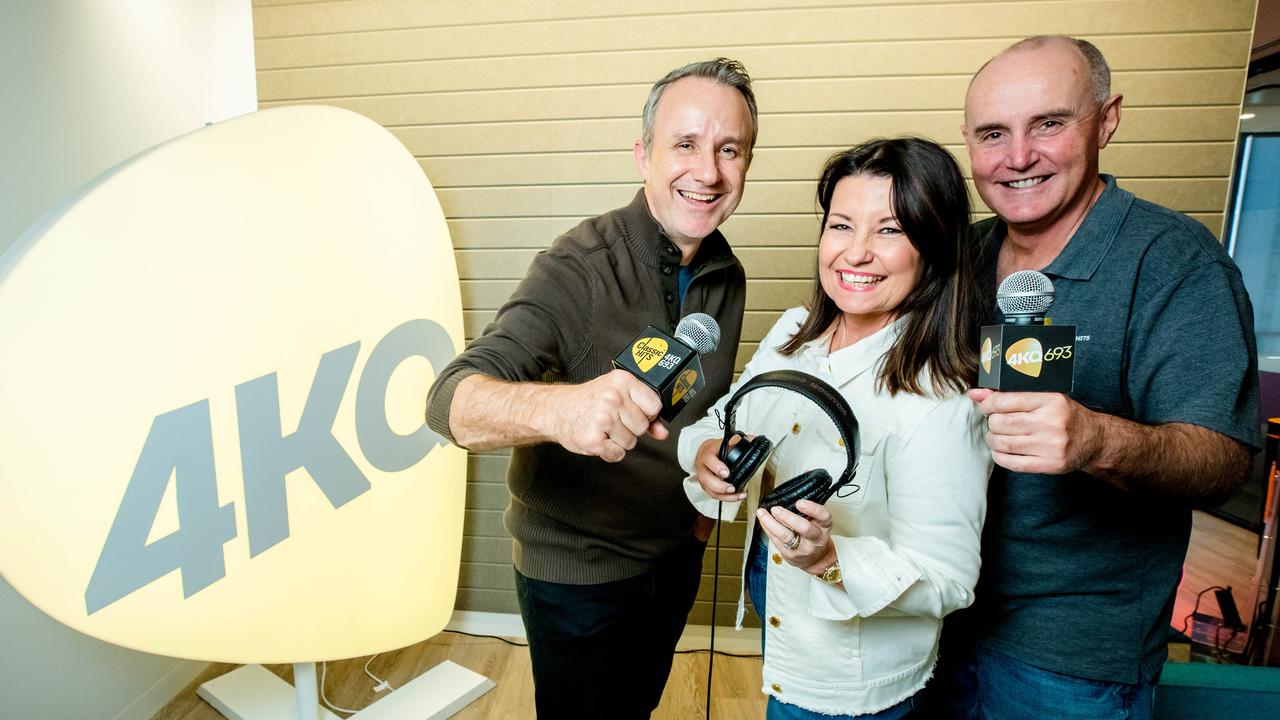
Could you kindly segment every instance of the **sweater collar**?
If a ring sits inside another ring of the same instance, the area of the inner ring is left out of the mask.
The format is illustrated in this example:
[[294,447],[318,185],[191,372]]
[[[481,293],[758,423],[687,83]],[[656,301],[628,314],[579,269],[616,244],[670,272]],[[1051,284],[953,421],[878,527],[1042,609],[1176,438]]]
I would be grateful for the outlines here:
[[[649,267],[658,268],[660,261],[663,257],[674,258],[678,264],[681,251],[674,242],[670,240],[651,213],[642,187],[637,193],[630,204],[621,209],[621,219],[625,229],[624,236],[633,256]],[[695,275],[709,267],[725,264],[732,259],[732,251],[722,233],[717,229],[703,239],[690,265]]]

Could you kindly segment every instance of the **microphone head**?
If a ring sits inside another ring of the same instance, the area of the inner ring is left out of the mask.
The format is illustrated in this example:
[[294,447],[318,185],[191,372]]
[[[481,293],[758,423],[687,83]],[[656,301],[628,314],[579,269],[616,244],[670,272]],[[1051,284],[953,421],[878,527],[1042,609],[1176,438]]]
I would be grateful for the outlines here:
[[715,350],[720,340],[720,329],[715,319],[706,313],[691,313],[680,320],[674,334],[675,338],[704,356]]
[[1047,276],[1035,270],[1022,270],[1009,275],[1000,285],[997,291],[997,304],[1004,315],[1011,320],[1041,318],[1054,302],[1054,291],[1053,284]]

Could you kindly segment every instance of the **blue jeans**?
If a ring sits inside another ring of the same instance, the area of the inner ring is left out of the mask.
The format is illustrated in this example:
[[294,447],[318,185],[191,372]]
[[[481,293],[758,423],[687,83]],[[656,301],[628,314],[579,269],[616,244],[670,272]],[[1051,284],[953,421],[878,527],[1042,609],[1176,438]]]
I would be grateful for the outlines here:
[[[916,696],[911,697],[896,705],[876,713],[856,715],[834,715],[824,714],[779,701],[776,697],[769,696],[766,712],[766,720],[853,720],[899,720],[908,716],[917,706]],[[747,586],[749,596],[758,616],[762,619],[765,615],[766,581],[768,562],[767,536],[757,526],[756,531],[757,539],[751,549],[747,566]],[[763,628],[761,634],[761,650],[765,652],[765,638]]]
[[944,640],[943,654],[933,680],[925,692],[925,704],[930,716],[955,720],[1021,720],[1025,718],[1053,718],[1057,720],[1152,720],[1155,681],[1132,684],[1097,681],[1074,677],[1039,668],[982,646],[949,647]]

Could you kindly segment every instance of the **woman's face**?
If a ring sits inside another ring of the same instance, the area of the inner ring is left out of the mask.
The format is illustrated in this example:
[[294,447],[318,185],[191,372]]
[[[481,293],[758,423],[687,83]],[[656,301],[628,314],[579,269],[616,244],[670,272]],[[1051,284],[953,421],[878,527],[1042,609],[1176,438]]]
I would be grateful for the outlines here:
[[922,276],[922,263],[919,253],[897,223],[891,207],[891,179],[872,175],[853,175],[841,179],[835,187],[818,251],[819,280],[825,292],[843,312],[846,332],[859,330],[858,337],[864,337],[892,322],[900,306]]

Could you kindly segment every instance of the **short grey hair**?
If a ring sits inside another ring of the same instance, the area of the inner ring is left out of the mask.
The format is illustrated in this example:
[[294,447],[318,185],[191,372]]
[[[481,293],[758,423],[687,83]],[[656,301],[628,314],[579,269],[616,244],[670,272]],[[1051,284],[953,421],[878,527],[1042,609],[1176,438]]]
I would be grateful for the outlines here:
[[758,117],[756,101],[751,85],[751,79],[744,65],[738,61],[723,57],[712,60],[692,63],[673,70],[652,86],[643,111],[642,120],[642,139],[646,152],[651,150],[657,106],[662,95],[670,84],[687,77],[706,78],[735,89],[743,96],[748,107],[751,119],[750,137],[748,141],[748,155],[754,146],[758,131]]
[[1091,95],[1095,102],[1100,105],[1105,102],[1111,93],[1111,71],[1105,58],[1099,49],[1088,40],[1061,35],[1039,35],[1020,40],[1007,48],[996,57],[1015,51],[1035,49],[1056,41],[1064,41],[1070,43],[1080,52],[1086,63],[1088,69]]

